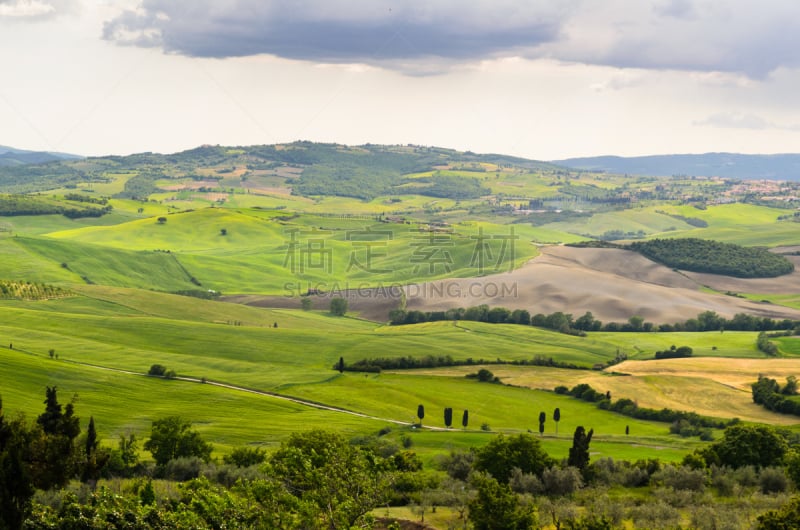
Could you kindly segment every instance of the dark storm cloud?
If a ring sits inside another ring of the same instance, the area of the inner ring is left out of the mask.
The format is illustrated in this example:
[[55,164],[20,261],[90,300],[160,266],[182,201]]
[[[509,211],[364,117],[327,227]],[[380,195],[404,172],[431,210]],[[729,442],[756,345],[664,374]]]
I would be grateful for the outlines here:
[[528,2],[518,7],[512,2],[453,2],[406,0],[399,2],[381,0],[343,1],[319,0],[291,2],[280,1],[242,0],[226,2],[147,0],[137,12],[129,11],[108,22],[104,29],[104,38],[120,43],[147,46],[159,46],[167,52],[202,57],[233,57],[265,53],[287,58],[323,62],[354,62],[379,63],[388,61],[435,57],[460,61],[485,57],[515,49],[529,49],[557,38],[567,2],[555,9],[550,2]]
[[783,66],[800,67],[800,3],[795,0],[773,0],[756,4],[748,0],[497,0],[454,1],[450,0],[144,0],[139,10],[125,12],[105,24],[104,38],[122,44],[159,47],[166,52],[198,57],[229,57],[265,54],[316,62],[366,63],[413,73],[415,63],[446,69],[450,64],[503,56],[552,59],[627,68],[738,72],[758,79]]
[[758,3],[747,0],[605,0],[601,2],[586,1],[567,24],[567,37],[546,50],[554,56],[567,60],[626,68],[735,72],[754,78],[763,78],[780,67],[797,68],[800,64],[800,3],[795,0],[773,0]]

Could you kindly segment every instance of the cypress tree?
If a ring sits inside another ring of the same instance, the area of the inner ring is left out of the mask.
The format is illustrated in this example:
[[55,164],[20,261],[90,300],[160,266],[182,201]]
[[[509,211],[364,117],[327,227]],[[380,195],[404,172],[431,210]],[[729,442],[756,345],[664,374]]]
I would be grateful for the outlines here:
[[85,449],[87,459],[92,457],[96,450],[98,445],[97,434],[94,421],[91,415],[87,429],[87,436]]
[[583,426],[578,426],[574,434],[573,445],[569,450],[568,465],[584,471],[589,463],[589,446],[593,433],[593,428],[587,434]]
[[444,421],[447,428],[450,428],[452,424],[453,410],[452,408],[448,407],[447,406],[444,410]]

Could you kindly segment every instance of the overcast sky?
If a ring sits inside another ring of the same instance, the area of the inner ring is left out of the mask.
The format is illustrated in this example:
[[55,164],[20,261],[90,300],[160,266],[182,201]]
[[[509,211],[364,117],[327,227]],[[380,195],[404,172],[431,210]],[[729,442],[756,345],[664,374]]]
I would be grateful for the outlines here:
[[632,155],[721,151],[753,153],[800,152],[800,2],[793,0],[370,0],[0,0],[0,145],[92,155],[177,151],[205,144],[242,145],[308,140],[347,143],[409,143],[509,154],[544,160],[605,154]]

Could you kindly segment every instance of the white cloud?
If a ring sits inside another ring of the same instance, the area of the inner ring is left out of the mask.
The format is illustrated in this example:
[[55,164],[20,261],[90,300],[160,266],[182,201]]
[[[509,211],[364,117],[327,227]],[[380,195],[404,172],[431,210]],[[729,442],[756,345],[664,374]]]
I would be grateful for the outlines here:
[[74,1],[66,0],[0,0],[0,19],[31,20],[40,20],[63,14],[72,10]]
[[703,125],[723,128],[746,129],[760,130],[773,127],[773,125],[762,117],[752,114],[736,112],[721,112],[710,115],[704,120],[695,123],[698,125]]
[[609,90],[621,90],[638,86],[643,82],[641,76],[629,70],[627,70],[616,74],[601,82],[594,83],[589,87],[598,92],[601,92]]
[[732,111],[728,112],[721,112],[712,114],[705,119],[694,123],[695,125],[708,126],[720,128],[735,129],[764,130],[769,129],[792,131],[800,131],[800,125],[789,125],[776,123],[768,120],[756,114]]

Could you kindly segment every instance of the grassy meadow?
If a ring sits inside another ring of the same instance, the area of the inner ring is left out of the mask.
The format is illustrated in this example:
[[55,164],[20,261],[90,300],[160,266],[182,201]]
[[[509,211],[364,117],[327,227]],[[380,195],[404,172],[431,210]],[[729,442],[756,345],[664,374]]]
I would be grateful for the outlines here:
[[[85,285],[68,298],[36,302],[2,301],[0,307],[4,318],[0,330],[0,361],[4,373],[16,374],[0,386],[6,410],[38,414],[46,385],[57,385],[63,400],[77,394],[77,412],[84,420],[93,415],[105,439],[113,444],[118,434],[131,430],[145,438],[151,420],[173,413],[192,419],[222,454],[240,444],[272,444],[296,429],[319,424],[354,434],[368,434],[394,424],[392,436],[408,433],[425,458],[487,439],[482,425],[494,432],[525,432],[536,427],[537,414],[560,408],[562,416],[557,437],[553,421],[546,423],[545,446],[556,454],[566,453],[570,434],[578,424],[596,429],[596,454],[619,457],[643,457],[657,449],[667,459],[677,459],[700,442],[669,435],[666,424],[636,420],[600,410],[593,405],[538,389],[556,385],[535,385],[507,376],[504,370],[519,369],[548,378],[553,368],[491,366],[513,387],[467,380],[461,366],[456,372],[433,375],[414,372],[370,374],[336,372],[332,367],[341,355],[349,361],[380,356],[452,355],[455,359],[479,358],[528,359],[537,354],[589,366],[617,354],[613,337],[572,337],[530,327],[463,322],[446,322],[394,327],[317,311],[264,309],[130,289]],[[366,415],[362,417],[337,411],[323,410],[241,390],[200,383],[203,379],[257,391],[271,392]],[[456,424],[463,409],[471,411],[469,429],[444,429],[442,409],[453,406]],[[143,376],[152,364],[161,364],[190,380],[166,380]],[[413,423],[418,403],[426,406],[424,425],[442,431],[418,431],[388,422]],[[579,378],[599,371],[562,369],[565,377]],[[625,437],[625,426],[630,426],[631,436]]]
[[29,270],[23,278],[37,281],[87,283],[173,292],[201,287],[231,294],[240,293],[286,294],[286,285],[299,283],[353,285],[363,286],[420,281],[451,277],[467,277],[510,270],[538,254],[534,243],[540,235],[534,227],[501,225],[481,222],[466,222],[444,228],[430,228],[427,224],[417,225],[381,223],[369,217],[361,219],[307,215],[293,215],[272,211],[208,208],[201,210],[165,216],[163,224],[152,218],[131,220],[114,226],[95,226],[53,231],[36,237],[26,236],[0,238],[0,252],[21,254],[20,260],[9,260],[0,265],[1,275],[10,277],[22,267]]
[[[673,238],[688,237],[716,240],[750,246],[773,246],[797,244],[798,240],[796,223],[777,220],[781,216],[786,215],[786,210],[764,206],[737,203],[733,204],[711,205],[701,209],[686,205],[660,204],[599,213],[573,221],[549,223],[544,228],[575,234],[587,234],[598,237],[610,231],[619,231],[623,233],[642,233],[647,237]],[[693,227],[678,216],[705,221],[707,227]]]

